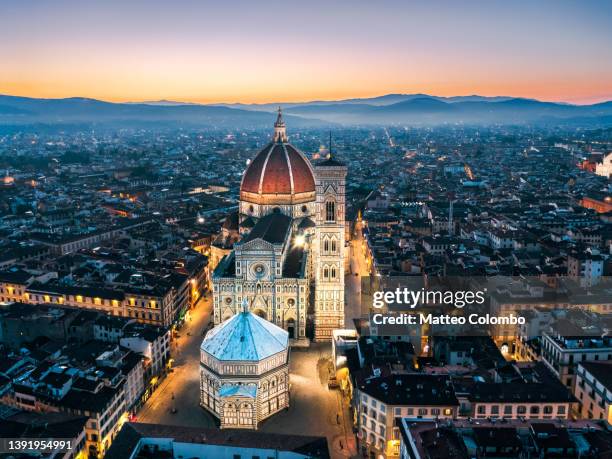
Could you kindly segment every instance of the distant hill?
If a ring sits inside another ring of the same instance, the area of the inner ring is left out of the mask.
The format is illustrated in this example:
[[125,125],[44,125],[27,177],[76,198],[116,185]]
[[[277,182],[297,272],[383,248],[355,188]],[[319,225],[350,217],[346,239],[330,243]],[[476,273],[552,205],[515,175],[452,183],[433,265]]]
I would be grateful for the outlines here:
[[[289,125],[293,128],[321,126],[337,123],[348,125],[432,125],[446,123],[485,124],[566,124],[586,126],[610,126],[612,117],[612,101],[597,104],[580,106],[563,103],[554,103],[522,98],[472,96],[440,97],[423,94],[389,94],[380,97],[334,101],[315,101],[303,103],[281,104]],[[255,128],[269,128],[273,122],[273,113],[280,104],[222,104],[208,105],[177,102],[164,100],[140,103],[113,103],[87,98],[41,99],[0,95],[0,125],[25,125],[94,124],[106,126],[181,126]]]
[[427,96],[410,98],[406,100],[388,105],[350,104],[335,103],[331,104],[307,104],[285,108],[286,113],[343,123],[358,124],[403,124],[426,125],[445,123],[488,124],[545,124],[570,122],[574,124],[600,124],[609,125],[609,118],[612,114],[612,102],[583,106],[538,101],[532,99],[510,98],[482,98],[478,96],[470,96],[463,98],[456,98],[452,101]]
[[186,102],[174,101],[162,99],[162,100],[153,101],[133,102],[126,102],[126,104],[139,104],[150,105],[167,106],[190,105],[201,105],[199,104],[190,102]]
[[476,101],[481,102],[497,102],[504,101],[512,99],[512,97],[504,96],[495,96],[491,97],[475,95],[471,95],[467,96],[455,96],[443,98],[440,99],[449,102],[466,102],[470,101],[472,102]]
[[280,106],[284,108],[292,108],[315,105],[315,106],[328,105],[361,105],[384,106],[416,99],[427,98],[449,102],[472,101],[485,101],[494,102],[512,99],[512,97],[502,96],[489,97],[476,95],[464,96],[442,97],[418,93],[416,94],[389,94],[381,96],[369,98],[356,98],[331,101],[288,102],[284,102],[260,104],[244,104],[240,103],[216,104],[214,105],[248,110],[275,111]]
[[24,115],[29,113],[28,111],[21,109],[20,108],[8,105],[0,105],[0,115]]
[[[191,104],[178,104],[167,101],[161,101],[157,103],[112,103],[86,98],[43,99],[0,95],[0,124],[8,125],[39,124],[75,124],[92,123],[115,126],[148,125],[164,126],[181,125],[190,125],[206,127],[268,128],[274,123],[274,117],[271,113],[259,111],[248,111],[226,107]],[[287,115],[288,121],[295,127],[315,126],[328,123],[302,117],[294,117]]]

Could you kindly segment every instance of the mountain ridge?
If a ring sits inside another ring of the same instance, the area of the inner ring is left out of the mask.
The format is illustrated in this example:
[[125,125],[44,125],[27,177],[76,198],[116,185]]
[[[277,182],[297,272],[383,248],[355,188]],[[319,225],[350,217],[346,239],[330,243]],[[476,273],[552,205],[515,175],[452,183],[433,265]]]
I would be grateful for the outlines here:
[[[453,123],[480,124],[499,124],[554,123],[556,119],[561,123],[608,125],[612,112],[612,100],[589,105],[576,105],[525,98],[500,96],[490,97],[475,95],[445,98],[423,94],[388,94],[379,97],[366,99],[346,99],[334,102],[316,101],[284,105],[283,109],[288,123],[296,127],[319,126],[333,124],[366,125],[399,124],[427,125]],[[42,123],[109,123],[129,125],[138,122],[160,124],[169,123],[218,127],[256,128],[270,126],[272,113],[279,106],[275,104],[254,105],[260,110],[240,108],[236,105],[184,103],[166,100],[120,103],[82,97],[52,99],[32,98],[20,96],[0,95],[0,121],[7,124]]]
[[[226,107],[193,104],[177,105],[163,105],[140,103],[119,103],[79,97],[48,99],[31,98],[22,96],[0,95],[0,123],[11,124],[28,124],[43,123],[48,124],[73,123],[84,123],[129,124],[137,122],[145,122],[159,125],[164,123],[195,124],[211,127],[229,126],[233,123],[240,128],[258,128],[272,125],[271,114],[267,112],[242,110]],[[310,126],[330,123],[308,118],[287,115],[288,119],[297,126]]]

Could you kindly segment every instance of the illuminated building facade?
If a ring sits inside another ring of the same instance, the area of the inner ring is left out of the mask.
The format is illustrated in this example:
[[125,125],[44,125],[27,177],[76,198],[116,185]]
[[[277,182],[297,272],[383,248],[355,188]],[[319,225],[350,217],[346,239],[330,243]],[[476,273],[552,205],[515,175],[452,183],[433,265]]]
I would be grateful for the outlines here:
[[219,419],[221,428],[256,429],[261,421],[284,409],[289,407],[289,340],[287,331],[248,311],[248,306],[245,299],[243,306],[244,310],[221,324],[208,333],[201,346],[200,387],[200,404]]

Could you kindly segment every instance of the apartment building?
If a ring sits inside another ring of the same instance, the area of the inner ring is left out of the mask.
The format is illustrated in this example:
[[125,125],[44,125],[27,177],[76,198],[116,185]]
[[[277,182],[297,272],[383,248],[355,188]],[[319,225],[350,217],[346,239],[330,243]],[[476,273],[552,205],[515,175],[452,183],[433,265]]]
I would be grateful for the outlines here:
[[574,393],[580,404],[580,414],[582,418],[600,420],[606,421],[609,426],[612,425],[612,361],[604,362],[580,362],[577,367],[576,374],[576,381]]
[[596,285],[600,280],[603,275],[604,269],[604,258],[599,254],[597,250],[590,250],[582,252],[575,251],[568,255],[567,261],[568,267],[568,275],[573,278],[579,281],[581,286],[588,287]]
[[389,376],[370,377],[358,382],[355,393],[358,401],[356,413],[357,420],[359,444],[363,453],[374,453],[386,457],[397,457],[399,453],[399,432],[396,420],[405,417],[412,417],[416,419],[452,419],[456,416],[459,403],[455,395],[450,378],[443,376],[416,374],[398,374]]
[[[490,314],[496,316],[520,315],[526,311],[569,308],[570,303],[567,293],[559,289],[550,289],[544,283],[534,280],[520,282],[509,282],[494,288],[490,295]],[[519,335],[519,325],[507,324],[492,325],[490,331],[492,337],[498,346],[506,345],[511,353],[515,352],[517,345],[516,341]]]
[[[544,332],[541,345],[541,359],[565,385],[573,390],[576,377],[576,367],[580,362],[603,361],[612,360],[612,337],[606,335],[602,332],[592,335],[588,334],[589,330],[580,330],[583,334],[577,335],[574,325],[565,321],[556,324],[554,329],[549,332]],[[570,327],[571,331],[567,332],[563,329]]]
[[185,311],[189,305],[188,293],[186,289],[187,282],[180,284],[178,289],[171,285],[157,285],[151,288],[139,287],[119,287],[109,288],[75,285],[62,285],[55,283],[44,283],[35,282],[28,286],[23,286],[20,291],[24,291],[20,299],[12,300],[35,304],[55,304],[102,311],[110,315],[131,318],[143,323],[160,326],[170,326],[177,320],[180,311]]

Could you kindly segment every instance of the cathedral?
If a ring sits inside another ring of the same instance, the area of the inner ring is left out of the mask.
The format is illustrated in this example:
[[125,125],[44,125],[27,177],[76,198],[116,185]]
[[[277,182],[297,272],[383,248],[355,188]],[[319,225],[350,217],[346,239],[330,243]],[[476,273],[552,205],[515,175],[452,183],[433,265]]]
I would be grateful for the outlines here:
[[346,166],[330,155],[313,165],[302,153],[288,142],[285,124],[280,109],[274,127],[274,138],[249,163],[242,177],[237,223],[239,236],[213,272],[214,324],[218,325],[241,311],[244,303],[250,312],[273,323],[287,332],[292,342],[307,341],[311,332],[315,340],[330,340],[333,329],[344,328],[345,191]]

